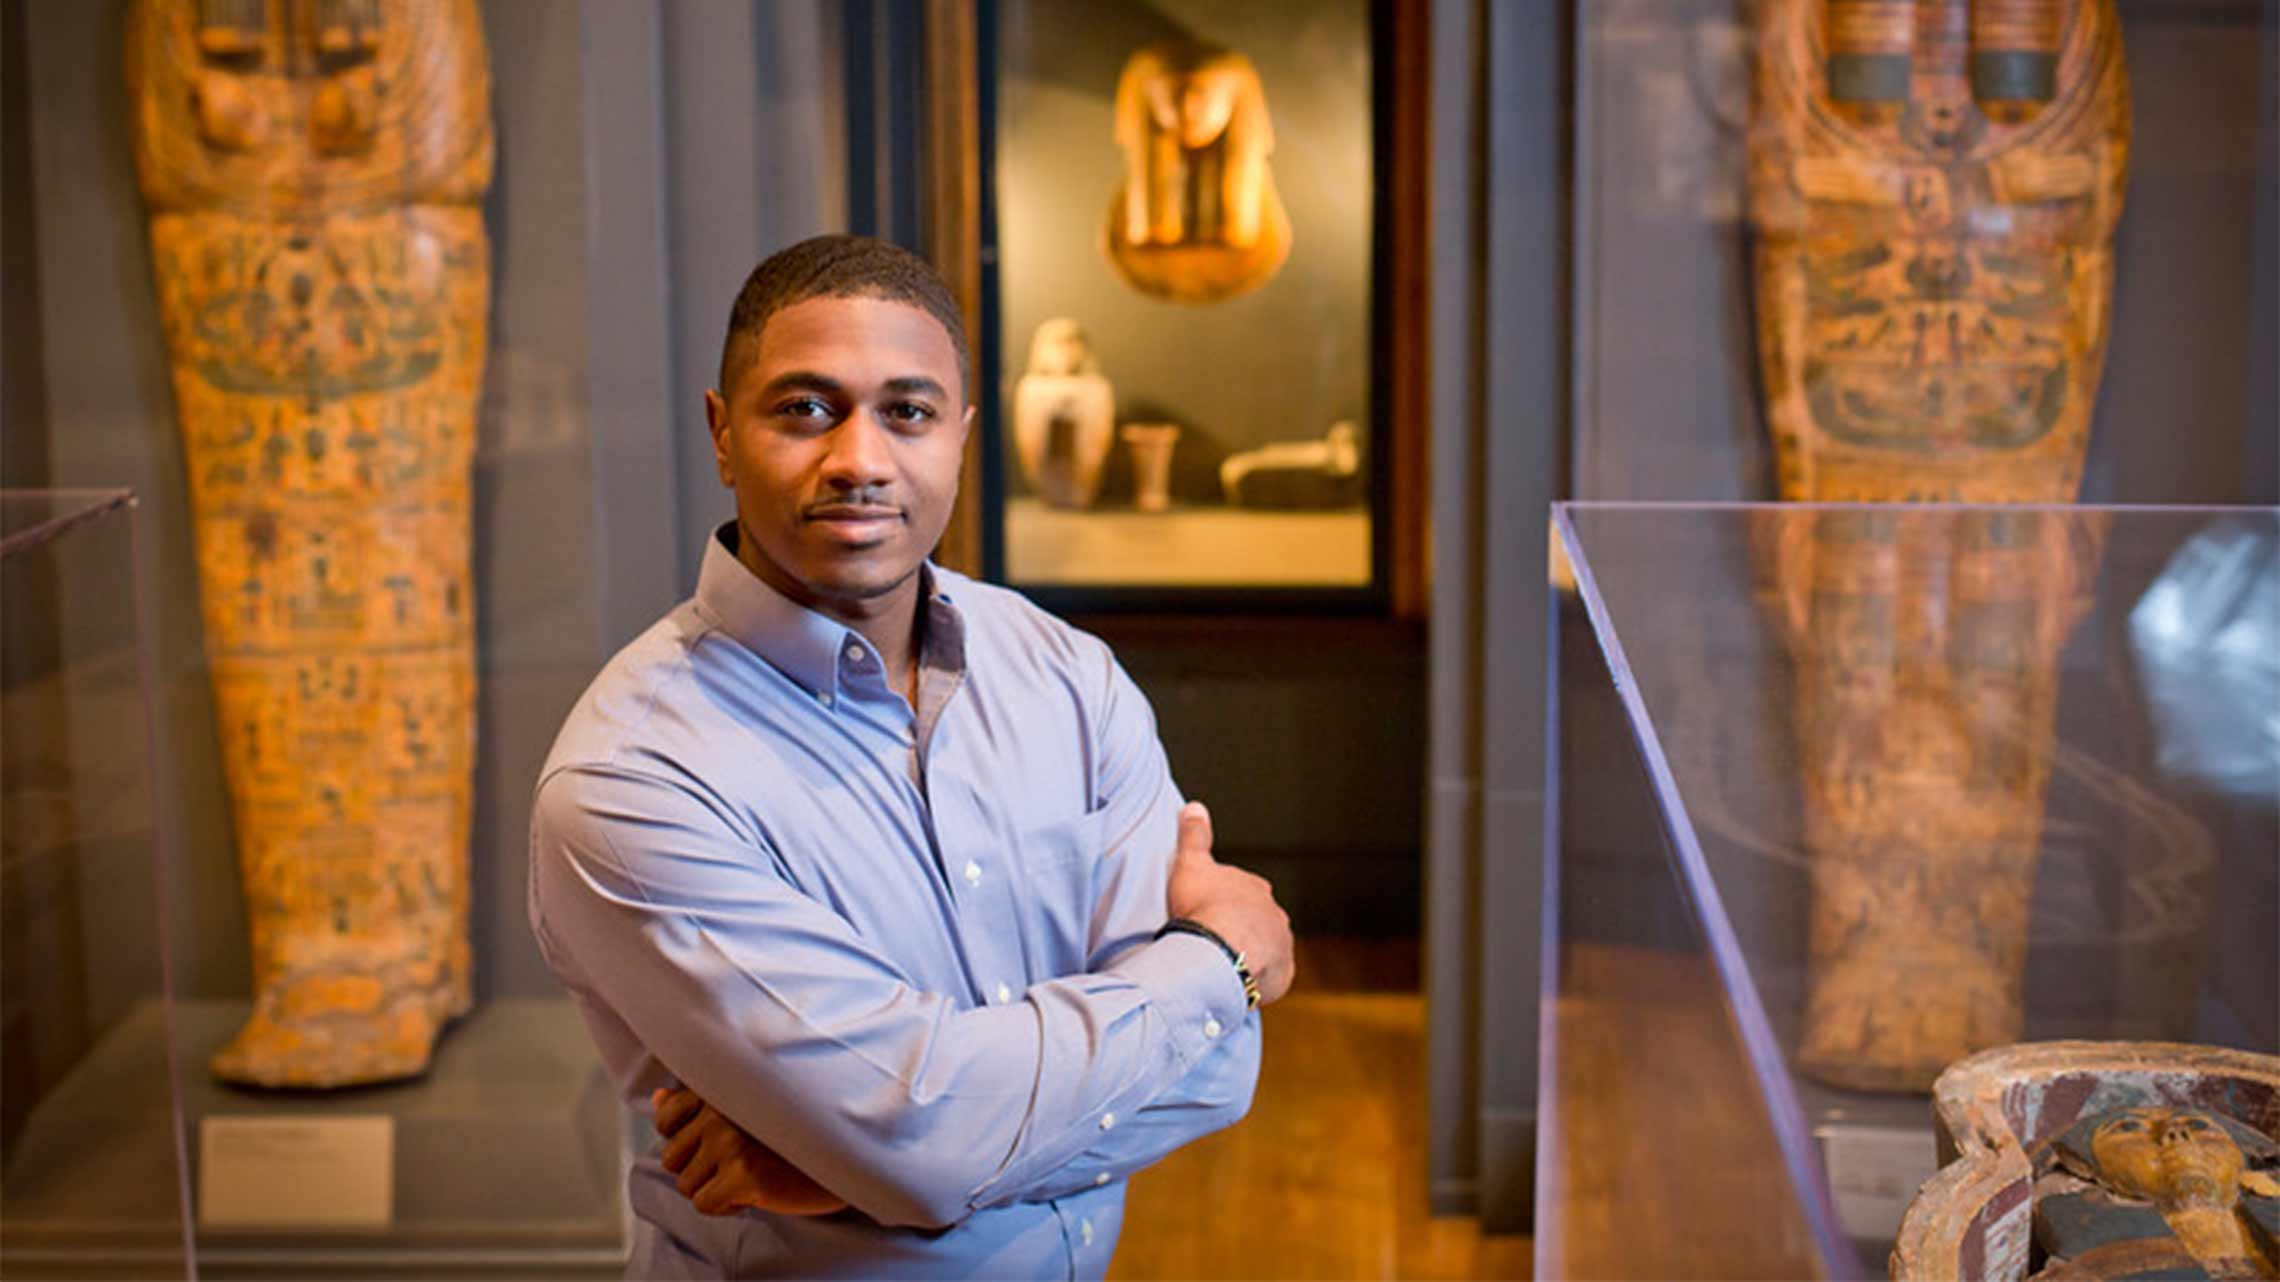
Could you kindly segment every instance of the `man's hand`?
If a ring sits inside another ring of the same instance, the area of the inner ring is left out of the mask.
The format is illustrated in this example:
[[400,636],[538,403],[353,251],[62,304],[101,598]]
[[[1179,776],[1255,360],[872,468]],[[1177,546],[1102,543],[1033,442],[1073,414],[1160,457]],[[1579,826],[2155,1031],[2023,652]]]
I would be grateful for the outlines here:
[[1261,1005],[1273,1002],[1288,991],[1295,974],[1294,944],[1288,916],[1275,902],[1268,881],[1246,870],[1218,863],[1211,853],[1212,831],[1208,810],[1199,802],[1190,802],[1180,812],[1177,850],[1167,889],[1168,914],[1203,924],[1243,954],[1260,991]]
[[685,1089],[652,1092],[655,1129],[668,1140],[660,1156],[665,1169],[678,1175],[678,1188],[702,1214],[718,1216],[744,1207],[787,1215],[823,1215],[841,1210],[848,1204],[753,1138],[693,1092]]

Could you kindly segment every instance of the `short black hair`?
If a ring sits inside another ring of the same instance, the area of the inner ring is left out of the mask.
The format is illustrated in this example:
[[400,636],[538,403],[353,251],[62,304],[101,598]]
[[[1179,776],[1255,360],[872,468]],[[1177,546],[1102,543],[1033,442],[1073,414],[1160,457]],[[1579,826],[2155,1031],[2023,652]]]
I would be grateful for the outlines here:
[[779,310],[815,298],[876,298],[906,303],[924,310],[943,325],[956,351],[962,381],[971,393],[971,360],[962,312],[944,279],[927,260],[895,244],[869,237],[838,234],[813,237],[776,252],[758,265],[747,277],[734,303],[722,351],[718,390],[727,396],[740,342],[756,343],[767,320]]

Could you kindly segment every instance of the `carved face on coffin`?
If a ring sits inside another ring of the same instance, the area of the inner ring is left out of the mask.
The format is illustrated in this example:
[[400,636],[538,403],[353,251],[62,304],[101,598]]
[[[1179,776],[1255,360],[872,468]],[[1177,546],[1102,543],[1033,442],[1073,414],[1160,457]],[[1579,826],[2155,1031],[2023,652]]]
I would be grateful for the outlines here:
[[2139,1107],[2105,1119],[2091,1133],[2090,1152],[2106,1183],[2119,1193],[2159,1204],[2206,1202],[2227,1205],[2237,1198],[2245,1163],[2240,1145],[2218,1119],[2203,1112]]
[[2205,1110],[2154,1105],[2115,1110],[2081,1120],[2056,1139],[2043,1162],[2048,1172],[2037,1185],[2036,1238],[2049,1262],[2038,1276],[2044,1280],[2149,1276],[2280,1277],[2280,1187],[2271,1172],[2280,1162],[2280,1144],[2238,1120]]
[[[1882,82],[1883,102],[1846,101],[1845,69],[1825,54],[1826,4],[1781,1],[1767,7],[1796,15],[1789,24],[1774,20],[1753,131],[1753,215],[1761,233],[1760,302],[1769,396],[1780,446],[1884,459],[1879,480],[1820,472],[1817,491],[1788,498],[2070,499],[2103,360],[2111,278],[2110,251],[2126,161],[2127,107],[2118,40],[2105,0],[2069,0],[2057,53],[2048,56],[2050,100],[2027,105],[1975,96],[1972,65],[1988,51],[1974,47],[1965,0],[1922,0],[1888,33],[1905,49],[1882,60],[1905,70]],[[2024,492],[1972,491],[1899,474],[1928,460],[2028,454],[2049,461]]]
[[200,207],[297,216],[418,199],[478,201],[489,180],[492,140],[487,124],[488,74],[472,44],[447,38],[464,16],[448,5],[383,3],[379,0],[154,0],[130,40],[130,79],[143,88],[135,104],[146,198],[155,208]]

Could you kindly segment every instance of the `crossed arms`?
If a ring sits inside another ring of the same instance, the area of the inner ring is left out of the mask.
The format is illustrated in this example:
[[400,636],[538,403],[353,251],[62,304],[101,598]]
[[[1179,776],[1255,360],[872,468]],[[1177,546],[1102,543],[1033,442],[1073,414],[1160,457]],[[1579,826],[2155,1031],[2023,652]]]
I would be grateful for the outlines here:
[[[704,794],[650,770],[591,764],[558,771],[542,784],[534,818],[531,917],[547,960],[586,1003],[600,1007],[675,1077],[688,1099],[652,1098],[685,1149],[683,1191],[701,1193],[729,1168],[698,1209],[725,1210],[740,1199],[790,1213],[848,1205],[881,1224],[941,1228],[987,1206],[1059,1196],[1122,1176],[1243,1115],[1255,1083],[1259,1038],[1233,970],[1209,941],[1182,934],[1148,942],[1169,911],[1205,921],[1246,951],[1270,996],[1289,986],[1289,928],[1262,880],[1210,860],[1208,820],[1182,815],[1151,733],[1152,757],[1108,793],[1112,838],[1089,931],[1088,970],[1032,985],[1022,1001],[973,1009],[919,988],[836,913],[790,886]],[[1174,827],[1190,828],[1189,850],[1175,855]]]

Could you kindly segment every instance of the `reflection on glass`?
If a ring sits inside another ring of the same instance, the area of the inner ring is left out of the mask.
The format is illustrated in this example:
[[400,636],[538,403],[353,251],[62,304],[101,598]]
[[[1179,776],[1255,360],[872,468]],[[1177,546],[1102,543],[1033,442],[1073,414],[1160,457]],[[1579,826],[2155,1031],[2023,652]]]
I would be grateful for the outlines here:
[[183,1277],[192,1274],[170,1016],[174,973],[161,945],[166,904],[158,868],[166,841],[154,811],[143,651],[136,614],[132,497],[125,491],[0,491],[0,904],[0,1277]]
[[[1560,813],[1590,817],[1560,834],[1558,876],[1547,880],[1558,944],[1543,978],[1544,1042],[1539,1094],[1534,1260],[1537,1276],[1547,1278],[1805,1278],[1833,1276],[1807,1217],[1810,1189],[1799,1181],[1753,1070],[1731,994],[1719,979],[1717,959],[1690,908],[1677,852],[1657,825],[1654,787],[1623,738],[1622,715],[1603,650],[1563,626],[1560,659]],[[1624,1232],[1619,1225],[1685,1225],[1684,1232]]]
[[1118,0],[1010,0],[998,11],[996,175],[1000,350],[1028,357],[1005,371],[1004,572],[1017,585],[1102,587],[1366,587],[1374,580],[1369,492],[1373,149],[1370,7],[1366,0],[1234,6]]
[[2092,512],[1847,510],[1760,514],[1774,608],[1793,658],[1795,733],[1806,851],[1812,880],[1809,972],[1799,1066],[1822,1081],[1853,1089],[1927,1091],[1944,1066],[1973,1051],[2017,1040],[2021,1031],[2025,931],[2051,757],[2057,653],[2088,604],[2105,522]]
[[[2260,689],[2258,664],[2208,661],[2195,673],[2147,642],[2173,613],[2204,619],[2203,643],[2270,635],[2280,562],[2258,552],[2280,536],[2276,510],[1914,505],[1575,505],[1561,509],[1577,578],[1641,753],[1664,767],[1655,802],[1678,851],[1678,871],[1774,1110],[1810,1136],[1842,1232],[1879,1271],[1910,1198],[1936,1161],[1923,1092],[1942,1068],[1982,1048],[2065,1038],[2187,1042],[2271,1053],[2280,1029],[2280,742],[2250,730],[2222,692]],[[1562,811],[1585,823],[1591,798],[1562,798]]]

